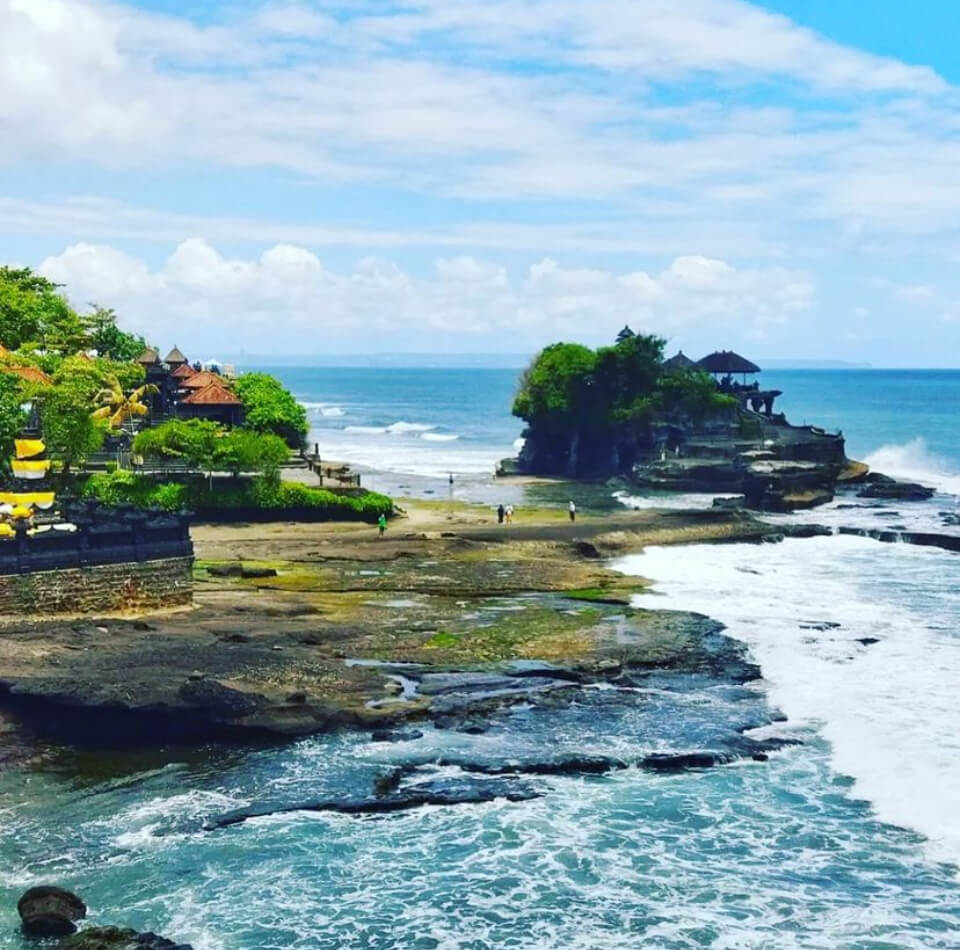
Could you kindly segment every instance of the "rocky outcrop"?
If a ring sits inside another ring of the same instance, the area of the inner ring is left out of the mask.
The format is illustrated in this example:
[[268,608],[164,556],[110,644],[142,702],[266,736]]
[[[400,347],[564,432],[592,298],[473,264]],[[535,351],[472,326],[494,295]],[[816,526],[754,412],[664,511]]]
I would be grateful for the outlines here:
[[930,499],[935,493],[934,489],[917,483],[901,481],[879,473],[870,473],[864,480],[864,484],[857,494],[861,498],[907,501],[924,501]]
[[512,802],[525,801],[540,797],[542,792],[525,783],[506,778],[477,780],[466,777],[439,778],[425,781],[403,788],[397,787],[402,777],[413,769],[403,768],[386,777],[377,787],[372,797],[309,801],[283,805],[257,805],[232,811],[209,820],[204,826],[206,830],[222,829],[256,818],[304,811],[333,813],[356,816],[388,814],[431,806],[445,806],[486,803],[500,799]]
[[86,929],[60,942],[55,950],[193,950],[190,945],[177,943],[149,932],[141,933],[128,928],[108,927],[95,927]]
[[83,901],[71,892],[56,886],[39,886],[29,889],[20,899],[17,906],[23,932],[32,937],[52,937],[73,934],[77,928],[75,923],[86,916],[87,908]]
[[644,488],[658,490],[742,495],[745,507],[768,511],[792,511],[812,508],[832,500],[838,479],[848,466],[842,436],[828,434],[817,428],[790,426],[783,417],[764,417],[744,413],[738,426],[715,432],[709,437],[698,434],[677,440],[670,450],[665,446],[657,457],[640,462],[633,469],[633,479]]

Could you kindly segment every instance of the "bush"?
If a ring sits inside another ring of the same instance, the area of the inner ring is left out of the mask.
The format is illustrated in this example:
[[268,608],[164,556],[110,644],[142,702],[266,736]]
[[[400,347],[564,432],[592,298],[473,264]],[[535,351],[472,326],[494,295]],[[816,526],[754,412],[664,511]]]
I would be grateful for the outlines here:
[[269,374],[254,372],[241,375],[235,383],[235,392],[244,405],[246,427],[256,432],[271,433],[280,437],[291,447],[300,448],[304,445],[308,431],[306,411],[277,379]]
[[194,479],[184,482],[160,482],[126,470],[92,475],[84,484],[83,495],[110,505],[131,504],[139,507],[169,510],[190,509],[211,520],[233,514],[245,517],[272,516],[276,518],[300,518],[304,520],[338,520],[375,522],[381,514],[392,515],[393,499],[377,493],[342,494],[297,483],[284,483],[268,477],[214,483],[212,489],[204,479]]

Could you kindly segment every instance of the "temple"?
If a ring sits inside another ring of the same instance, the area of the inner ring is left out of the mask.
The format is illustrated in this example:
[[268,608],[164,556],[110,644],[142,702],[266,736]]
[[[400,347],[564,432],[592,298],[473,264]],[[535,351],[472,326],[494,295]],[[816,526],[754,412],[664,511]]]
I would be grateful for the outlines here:
[[193,365],[175,345],[163,360],[155,349],[147,348],[138,359],[146,374],[146,383],[156,387],[156,392],[149,397],[150,416],[154,422],[173,417],[206,419],[231,426],[243,425],[244,415],[242,402],[231,390],[231,377],[217,368],[201,369],[200,364]]
[[[697,361],[690,359],[681,351],[663,362],[666,372],[681,372],[694,369],[700,369],[714,375],[719,391],[737,398],[741,408],[773,417],[775,400],[782,395],[782,390],[762,389],[757,381],[747,384],[747,377],[761,373],[759,366],[736,353],[731,351],[716,351]],[[740,383],[736,379],[737,375],[741,377]]]

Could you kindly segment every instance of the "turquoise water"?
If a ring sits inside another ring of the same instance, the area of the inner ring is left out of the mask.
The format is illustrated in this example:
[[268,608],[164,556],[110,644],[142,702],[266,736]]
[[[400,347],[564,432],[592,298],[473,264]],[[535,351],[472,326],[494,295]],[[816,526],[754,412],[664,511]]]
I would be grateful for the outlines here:
[[[498,459],[515,454],[524,424],[509,413],[520,371],[507,369],[439,369],[270,367],[308,407],[311,426],[311,443],[318,443],[323,455],[357,464],[361,469],[442,478],[452,472],[467,479],[490,475]],[[960,370],[798,370],[761,373],[762,386],[784,391],[778,405],[794,423],[808,422],[844,432],[851,457],[863,458],[884,450],[880,460],[889,468],[914,474],[924,471],[960,477],[960,442],[957,419],[960,408]]]
[[[597,691],[571,709],[520,708],[496,718],[489,732],[478,737],[428,728],[419,740],[391,745],[349,735],[318,737],[277,748],[181,750],[126,756],[50,749],[31,766],[0,772],[0,946],[18,948],[14,904],[23,888],[56,880],[87,898],[93,919],[158,930],[203,950],[308,950],[412,948],[833,948],[864,950],[960,947],[957,863],[960,859],[960,717],[954,695],[960,676],[960,589],[956,554],[841,536],[772,545],[654,549],[619,566],[658,581],[643,605],[697,610],[721,619],[761,665],[766,680],[738,689],[706,680],[662,677],[624,693]],[[373,470],[417,468],[422,478],[507,452],[520,429],[504,410],[515,376],[509,371],[310,370],[281,371],[314,411],[315,432],[332,448],[368,445]],[[529,802],[431,808],[379,819],[293,812],[209,833],[203,821],[240,805],[362,794],[389,765],[454,755],[488,763],[543,756],[545,749],[626,756],[711,747],[732,731],[763,720],[772,708],[788,717],[761,732],[801,739],[769,759],[679,775],[655,775],[632,769],[605,777],[532,779],[544,796]],[[778,373],[791,417],[843,428],[856,454],[887,457],[947,480],[960,471],[956,411],[960,374],[828,373]],[[917,508],[934,516],[949,495]]]

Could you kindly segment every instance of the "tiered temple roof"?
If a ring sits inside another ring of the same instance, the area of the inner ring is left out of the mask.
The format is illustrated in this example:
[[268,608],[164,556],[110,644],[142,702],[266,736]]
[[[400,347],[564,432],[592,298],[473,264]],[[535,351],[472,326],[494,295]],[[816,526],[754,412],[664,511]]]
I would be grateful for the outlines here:
[[183,363],[174,370],[172,371],[171,376],[176,379],[181,380],[185,380],[197,375],[197,371],[192,368],[188,363]]
[[169,366],[174,367],[188,363],[187,359],[175,345],[172,350],[167,355],[164,360]]
[[206,371],[196,373],[182,381],[182,386],[185,388],[198,390],[202,389],[211,384],[216,383],[222,386],[224,385],[223,379],[218,374]]
[[159,354],[154,348],[147,347],[136,361],[143,365],[152,365],[160,362]]
[[205,405],[238,406],[242,405],[241,400],[233,393],[218,381],[214,381],[204,387],[193,392],[182,400],[183,405]]

